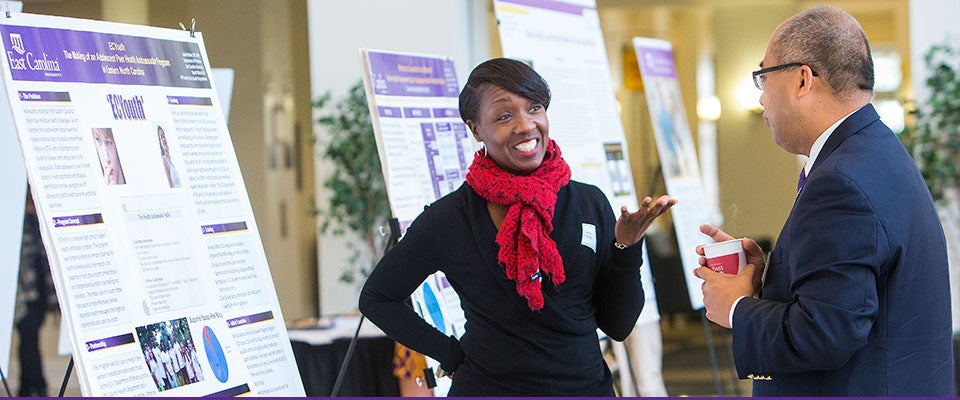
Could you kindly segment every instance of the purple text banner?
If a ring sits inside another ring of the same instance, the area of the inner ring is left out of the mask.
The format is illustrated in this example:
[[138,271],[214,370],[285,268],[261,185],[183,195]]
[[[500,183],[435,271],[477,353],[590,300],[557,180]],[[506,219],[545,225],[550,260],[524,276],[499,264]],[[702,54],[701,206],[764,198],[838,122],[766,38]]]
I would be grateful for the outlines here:
[[650,77],[676,78],[676,69],[672,50],[659,48],[641,47],[637,46],[635,50],[639,61],[642,65],[643,69],[642,71]]
[[194,88],[211,88],[210,79],[203,61],[199,45],[193,42],[156,39],[142,37],[64,29],[31,27],[11,25],[0,25],[0,37],[13,80],[17,81],[97,83]]
[[419,56],[369,51],[368,55],[374,94],[379,95],[421,97],[451,97],[455,98],[459,96],[459,90],[454,63],[451,59],[425,57]]

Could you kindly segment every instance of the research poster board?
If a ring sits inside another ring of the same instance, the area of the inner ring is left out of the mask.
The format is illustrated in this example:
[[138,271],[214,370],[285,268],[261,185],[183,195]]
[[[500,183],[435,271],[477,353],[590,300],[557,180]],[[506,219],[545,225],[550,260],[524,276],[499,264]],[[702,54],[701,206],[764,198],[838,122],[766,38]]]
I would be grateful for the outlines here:
[[671,44],[664,40],[645,38],[634,38],[634,45],[641,73],[667,193],[680,201],[671,210],[683,267],[683,272],[692,309],[703,308],[703,299],[700,279],[693,275],[694,269],[698,267],[698,257],[693,250],[697,245],[710,242],[709,238],[699,231],[699,225],[712,220],[710,210],[702,183],[698,160],[681,95]]
[[[18,284],[22,227],[26,194],[26,174],[8,101],[5,96],[0,96],[0,172],[0,187],[7,189],[0,191],[0,207],[5,213],[5,223],[0,224],[0,372],[8,376],[12,334],[14,325],[16,297]],[[22,3],[18,1],[0,1],[0,13],[21,11]]]
[[255,221],[223,115],[201,33],[78,19],[14,13],[0,20],[3,80],[41,223],[41,230],[84,396],[304,396],[302,386]]
[[[360,53],[365,89],[378,146],[381,165],[387,186],[391,212],[398,219],[402,234],[427,205],[460,187],[476,150],[475,140],[461,119],[458,106],[459,88],[454,63],[451,57],[361,49]],[[412,296],[414,308],[425,320],[444,333],[459,338],[464,332],[465,319],[458,296],[441,271],[427,278]],[[436,395],[444,395],[449,391],[450,379],[437,379]],[[437,372],[439,363],[428,358],[428,364]]]
[[[212,68],[212,79],[216,88],[225,121],[229,122],[230,110],[233,89],[234,77],[234,70],[230,68]],[[58,354],[64,356],[71,355],[70,336],[65,323],[61,323],[58,341]],[[6,96],[0,96],[0,102],[7,104]],[[13,129],[12,115],[9,129]],[[22,158],[20,161],[22,166]],[[0,112],[3,112],[1,108]]]
[[[528,62],[547,82],[552,92],[552,100],[547,112],[550,122],[550,135],[562,149],[564,158],[572,168],[572,179],[598,186],[607,196],[616,216],[620,216],[620,205],[626,205],[631,211],[639,207],[629,163],[629,154],[617,105],[595,0],[494,0],[503,56]],[[643,311],[637,323],[641,324],[660,320],[650,268],[641,268],[641,276],[646,298]],[[644,265],[650,266],[644,249]]]

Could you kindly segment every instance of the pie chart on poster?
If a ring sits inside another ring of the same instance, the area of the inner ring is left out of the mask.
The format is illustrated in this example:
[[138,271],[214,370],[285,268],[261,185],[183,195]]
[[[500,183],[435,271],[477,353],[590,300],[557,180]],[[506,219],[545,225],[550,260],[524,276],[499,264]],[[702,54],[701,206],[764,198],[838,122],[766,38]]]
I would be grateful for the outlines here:
[[203,331],[203,339],[206,355],[212,371],[215,376],[220,382],[224,383],[228,380],[229,374],[228,367],[223,350],[217,338],[212,329],[208,326],[204,326]]

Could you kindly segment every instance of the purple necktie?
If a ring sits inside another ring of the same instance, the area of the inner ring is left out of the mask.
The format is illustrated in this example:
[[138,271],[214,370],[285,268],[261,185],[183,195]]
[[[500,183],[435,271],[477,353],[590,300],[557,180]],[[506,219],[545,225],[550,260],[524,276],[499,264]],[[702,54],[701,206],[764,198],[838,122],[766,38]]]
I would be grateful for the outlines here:
[[802,188],[804,184],[806,179],[805,168],[802,168],[799,177],[797,187],[797,191],[799,192]]

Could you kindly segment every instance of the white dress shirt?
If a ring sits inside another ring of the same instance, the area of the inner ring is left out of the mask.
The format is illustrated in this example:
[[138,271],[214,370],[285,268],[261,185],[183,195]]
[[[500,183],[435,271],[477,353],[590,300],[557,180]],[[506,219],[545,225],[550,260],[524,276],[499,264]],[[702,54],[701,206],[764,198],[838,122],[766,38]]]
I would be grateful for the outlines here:
[[[857,110],[846,115],[827,128],[815,141],[811,147],[807,162],[804,165],[804,175],[809,176],[811,168],[828,139],[840,124]],[[732,305],[728,316],[728,320],[730,328],[733,329],[734,312],[740,300],[748,296],[741,296],[736,299]],[[766,268],[763,272],[762,281],[765,281],[767,271]]]

